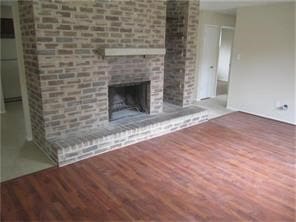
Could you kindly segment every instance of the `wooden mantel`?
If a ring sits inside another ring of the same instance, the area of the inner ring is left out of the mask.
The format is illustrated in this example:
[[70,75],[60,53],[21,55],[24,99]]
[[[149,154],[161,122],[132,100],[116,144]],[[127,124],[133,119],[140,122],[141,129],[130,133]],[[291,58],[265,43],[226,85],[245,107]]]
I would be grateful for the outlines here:
[[98,53],[103,56],[105,57],[110,56],[134,56],[138,55],[142,56],[151,55],[165,55],[166,51],[164,48],[104,48],[102,49],[98,49]]

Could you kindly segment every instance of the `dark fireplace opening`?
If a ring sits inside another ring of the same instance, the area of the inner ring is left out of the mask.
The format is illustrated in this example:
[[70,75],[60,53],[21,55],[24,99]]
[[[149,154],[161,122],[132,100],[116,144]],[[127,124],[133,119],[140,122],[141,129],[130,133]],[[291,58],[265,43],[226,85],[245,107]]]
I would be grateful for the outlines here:
[[150,89],[150,82],[142,82],[140,83],[135,83],[115,85],[109,86],[109,90],[108,94],[109,100],[109,120],[112,121],[135,116],[139,115],[143,113],[149,113],[150,111],[149,103]]

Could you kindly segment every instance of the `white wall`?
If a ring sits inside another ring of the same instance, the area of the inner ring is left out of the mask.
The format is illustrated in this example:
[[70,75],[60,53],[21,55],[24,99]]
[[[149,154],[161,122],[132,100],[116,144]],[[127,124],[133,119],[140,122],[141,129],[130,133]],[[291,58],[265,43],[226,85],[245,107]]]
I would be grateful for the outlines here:
[[[257,115],[282,121],[296,124],[295,93],[295,31],[295,3],[280,3],[263,6],[241,8],[237,12],[237,17],[235,33],[232,66],[230,76],[230,81],[228,103],[228,107],[237,110],[243,111]],[[278,110],[275,105],[281,105],[286,103],[290,108],[286,111]]]
[[201,26],[205,24],[207,24],[216,25],[220,27],[223,26],[227,26],[234,27],[235,25],[235,15],[231,15],[214,12],[210,11],[206,11],[202,10],[201,12],[200,10],[200,15],[199,20],[200,28],[202,28]]
[[[20,82],[19,83],[18,67],[16,49],[16,40],[11,38],[6,38],[8,39],[1,39],[1,72],[2,86],[4,98],[8,98],[21,97]],[[12,12],[11,7],[7,6],[1,6],[1,18],[12,18]]]
[[[197,60],[196,68],[195,85],[195,93],[196,99],[200,99],[198,93],[199,95],[199,90],[201,87],[200,85],[201,81],[199,81],[199,73],[201,73],[201,64],[198,64],[201,60],[203,44],[204,40],[203,39],[203,34],[205,25],[216,25],[220,30],[222,26],[235,27],[236,20],[236,16],[234,15],[230,15],[209,11],[200,11],[199,20],[199,28],[198,33],[199,31],[198,40],[198,45],[197,50],[199,53]],[[218,60],[218,56],[217,54],[217,58]],[[217,51],[218,53],[218,48]]]

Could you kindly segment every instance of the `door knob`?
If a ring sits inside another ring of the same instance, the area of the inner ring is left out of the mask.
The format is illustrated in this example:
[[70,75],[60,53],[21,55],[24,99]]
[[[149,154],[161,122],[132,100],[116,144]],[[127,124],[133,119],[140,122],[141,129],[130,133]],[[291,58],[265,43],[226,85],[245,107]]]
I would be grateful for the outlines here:
[[210,69],[213,69],[214,67],[215,66],[210,66]]

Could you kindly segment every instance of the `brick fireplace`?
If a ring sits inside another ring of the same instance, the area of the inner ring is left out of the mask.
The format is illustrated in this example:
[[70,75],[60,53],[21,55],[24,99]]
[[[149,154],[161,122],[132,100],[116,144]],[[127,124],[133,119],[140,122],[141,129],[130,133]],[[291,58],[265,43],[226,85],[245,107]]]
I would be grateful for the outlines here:
[[99,1],[87,0],[83,1],[34,0],[30,1],[20,1],[19,6],[21,28],[23,39],[24,56],[28,87],[34,140],[46,153],[50,153],[51,158],[56,159],[56,155],[51,152],[50,148],[45,149],[47,140],[79,131],[95,128],[103,125],[109,122],[108,101],[108,85],[124,83],[131,80],[151,81],[151,100],[154,101],[151,107],[151,114],[160,113],[162,109],[164,55],[140,56],[135,55],[115,57],[105,57],[99,54],[97,49],[114,48],[165,48],[165,23],[166,5],[164,1],[139,1],[135,0],[127,1]]
[[[166,39],[166,21],[167,5],[177,0],[161,1],[141,0],[107,0],[97,1],[93,0],[75,1],[45,0],[19,1],[19,8],[24,55],[25,69],[27,80],[31,118],[34,141],[50,158],[59,163],[74,154],[65,157],[66,150],[72,146],[54,142],[59,139],[72,138],[73,146],[77,147],[77,142],[72,135],[82,135],[83,131],[94,130],[107,125],[112,117],[110,107],[110,97],[115,88],[132,87],[141,94],[142,99],[147,99],[137,106],[141,113],[147,113],[151,116],[161,114],[163,109],[164,80],[166,79],[170,82],[174,81],[173,73],[164,74],[165,63],[172,66],[174,60],[173,54],[169,51],[169,57],[165,57]],[[192,66],[185,66],[185,72],[175,79],[183,79],[177,85],[183,90],[182,96],[192,93]],[[185,23],[192,26],[191,17],[195,22],[198,12],[194,13],[190,10],[183,10],[187,19]],[[88,141],[83,141],[77,156],[83,156],[83,148],[90,150]],[[194,60],[190,53],[190,49],[186,49],[189,57],[183,56],[182,61],[193,64]],[[191,7],[193,0],[187,0],[182,3],[182,8]],[[166,90],[167,98],[171,98],[176,92],[172,90]],[[188,33],[185,33],[184,43],[181,47],[195,46],[186,44]],[[181,104],[190,104],[190,98],[186,97],[186,102],[177,102]],[[125,106],[132,106],[125,98]],[[128,93],[120,91],[127,97],[132,97]],[[178,66],[178,70],[183,70],[182,66]],[[197,40],[188,39],[191,43]],[[196,11],[199,7],[192,7]],[[185,87],[179,84],[188,84]]]

